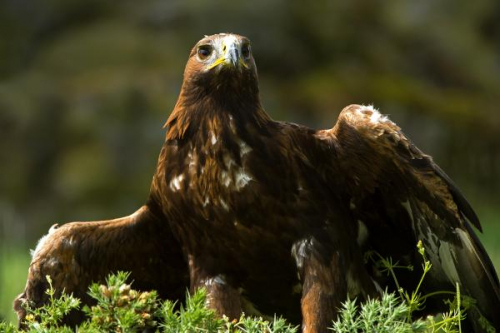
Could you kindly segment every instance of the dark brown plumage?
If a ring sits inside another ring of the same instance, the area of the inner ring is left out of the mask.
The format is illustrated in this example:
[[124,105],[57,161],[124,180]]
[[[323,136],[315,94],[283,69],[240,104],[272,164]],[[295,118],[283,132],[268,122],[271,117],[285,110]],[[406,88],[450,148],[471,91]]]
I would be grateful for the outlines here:
[[[52,275],[55,285],[86,299],[84,293],[90,281],[101,280],[109,272],[117,269],[132,271],[136,287],[158,289],[163,297],[178,299],[187,285],[192,291],[200,287],[207,287],[209,305],[220,314],[236,317],[243,311],[249,314],[281,314],[293,322],[302,322],[303,332],[325,332],[340,305],[348,296],[363,299],[392,284],[363,261],[363,252],[373,250],[406,264],[418,265],[421,259],[416,252],[416,241],[422,240],[433,266],[426,289],[454,290],[457,281],[463,292],[477,299],[479,310],[499,329],[500,297],[498,279],[493,266],[470,226],[480,227],[478,219],[465,199],[444,172],[410,142],[395,124],[371,107],[352,105],[344,109],[333,129],[318,131],[294,124],[273,121],[265,112],[260,102],[257,73],[249,42],[244,36],[221,34],[203,38],[190,53],[179,98],[166,124],[167,132],[147,203],[138,213],[123,219],[93,223],[70,223],[54,230],[40,243],[34,254],[25,291],[17,300],[17,304],[26,299],[42,305],[45,274]],[[408,274],[401,277],[402,286],[412,290],[416,276]],[[471,329],[480,331],[477,313],[471,312],[468,318]],[[427,311],[441,310],[443,303],[429,303]]]
[[[143,290],[157,290],[161,297],[167,299],[179,299],[183,297],[189,280],[186,263],[183,259],[180,246],[173,236],[154,203],[150,201],[131,216],[107,221],[85,222],[72,222],[59,227],[55,225],[50,229],[49,233],[40,240],[31,260],[27,282],[24,292],[15,299],[14,306],[21,324],[26,315],[21,303],[28,301],[35,307],[42,306],[49,298],[45,292],[49,287],[45,275],[50,275],[55,289],[60,293],[63,289],[81,299],[84,304],[91,304],[91,299],[87,293],[89,285],[93,282],[103,282],[110,272],[125,271],[132,272],[131,277],[134,281],[134,287]],[[72,313],[66,320],[66,324],[73,325],[82,321],[83,313]]]

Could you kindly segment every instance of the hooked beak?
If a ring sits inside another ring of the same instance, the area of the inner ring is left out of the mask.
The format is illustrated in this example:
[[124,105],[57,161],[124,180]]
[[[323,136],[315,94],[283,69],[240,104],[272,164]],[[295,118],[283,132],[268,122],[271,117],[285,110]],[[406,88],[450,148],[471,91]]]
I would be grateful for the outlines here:
[[221,40],[220,44],[218,46],[218,54],[221,56],[213,62],[207,69],[211,69],[221,65],[225,67],[240,68],[240,66],[247,68],[249,67],[241,57],[241,46],[239,40],[233,36],[229,35]]
[[223,50],[225,50],[224,58],[226,64],[231,64],[231,65],[236,67],[238,65],[240,57],[239,54],[239,42],[238,44],[234,43],[229,43],[231,44],[227,45],[224,42]]

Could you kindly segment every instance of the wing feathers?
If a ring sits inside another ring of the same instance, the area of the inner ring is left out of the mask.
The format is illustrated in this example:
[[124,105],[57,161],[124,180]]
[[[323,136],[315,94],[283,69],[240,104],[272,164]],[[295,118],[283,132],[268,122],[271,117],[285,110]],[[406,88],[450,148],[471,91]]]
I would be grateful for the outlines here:
[[[337,150],[332,173],[341,173],[346,179],[346,189],[351,198],[351,202],[378,202],[378,205],[366,205],[354,210],[353,221],[359,218],[369,221],[370,235],[380,235],[377,229],[393,229],[389,234],[394,236],[401,232],[401,237],[421,239],[428,250],[431,261],[435,267],[433,272],[434,286],[443,286],[443,283],[450,283],[447,288],[454,289],[454,282],[460,282],[463,292],[475,298],[483,314],[499,328],[500,324],[497,314],[500,304],[499,281],[492,263],[468,222],[481,230],[478,217],[452,180],[433,162],[432,158],[423,153],[403,134],[398,126],[371,107],[352,105],[342,111],[336,124],[333,129],[316,133],[318,138]],[[402,245],[396,240],[386,239],[385,241],[371,240],[372,246],[384,246],[385,252],[397,256],[401,255]],[[402,208],[408,213],[408,218],[403,218],[401,214]]]
[[482,232],[483,231],[479,219],[470,204],[465,197],[451,179],[444,172],[439,166],[432,162],[432,166],[436,173],[448,186],[450,192],[454,200],[464,217],[479,230]]
[[[463,214],[474,226],[481,230],[481,226],[477,216],[466,199],[453,182],[432,160],[432,158],[422,152],[406,138],[399,127],[386,117],[374,116],[378,111],[370,107],[351,105],[343,110],[335,127],[327,133],[339,140],[339,146],[343,148],[345,159],[361,165],[361,168],[354,165],[350,165],[358,177],[362,174],[372,187],[379,183],[373,179],[386,177],[385,173],[393,172],[392,177],[402,177],[402,181],[413,187],[413,192],[417,191],[421,200],[426,201],[438,215],[443,215],[449,220],[460,220],[459,216]],[[365,163],[359,163],[362,155]],[[379,122],[373,122],[376,118]]]
[[[15,307],[21,324],[26,314],[22,303],[29,300],[38,308],[48,300],[45,291],[48,287],[45,275],[50,275],[55,289],[60,293],[64,288],[67,293],[72,293],[86,304],[90,301],[87,291],[89,284],[93,282],[102,282],[110,272],[123,271],[131,272],[131,278],[134,282],[134,287],[140,290],[156,289],[162,297],[176,299],[182,297],[188,284],[187,266],[181,253],[181,249],[168,228],[168,224],[156,215],[149,206],[144,206],[135,213],[126,217],[108,221],[68,223],[57,228],[51,228],[49,234],[43,237],[33,254],[33,258],[29,268],[27,284],[23,293],[16,298]],[[74,314],[67,319],[68,325],[77,323],[82,319],[81,314]]]

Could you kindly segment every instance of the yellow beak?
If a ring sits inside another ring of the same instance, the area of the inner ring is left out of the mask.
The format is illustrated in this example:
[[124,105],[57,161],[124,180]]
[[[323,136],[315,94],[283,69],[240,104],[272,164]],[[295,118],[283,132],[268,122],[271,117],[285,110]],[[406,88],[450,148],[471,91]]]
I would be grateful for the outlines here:
[[248,68],[248,66],[245,62],[241,57],[240,44],[236,39],[232,38],[226,38],[222,40],[221,46],[222,46],[218,53],[222,55],[212,63],[208,68],[209,70],[216,67],[220,65],[232,67],[239,67],[240,64],[243,67]]

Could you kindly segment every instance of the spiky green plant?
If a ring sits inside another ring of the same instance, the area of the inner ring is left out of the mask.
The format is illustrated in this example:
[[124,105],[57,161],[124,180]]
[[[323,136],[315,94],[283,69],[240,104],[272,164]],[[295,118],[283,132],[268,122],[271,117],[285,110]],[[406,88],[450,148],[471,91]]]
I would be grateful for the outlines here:
[[[101,332],[136,332],[147,328],[158,333],[188,333],[192,332],[243,333],[298,333],[299,327],[288,324],[282,317],[268,320],[262,318],[248,317],[244,314],[237,320],[230,320],[226,317],[220,318],[216,316],[215,312],[207,307],[207,294],[203,288],[191,295],[187,292],[185,304],[159,300],[155,291],[140,292],[131,288],[131,282],[127,282],[130,273],[119,272],[109,276],[104,285],[94,284],[89,287],[89,295],[96,301],[96,305],[90,307],[84,306],[82,310],[87,314],[88,319],[77,328],[78,332],[94,333]],[[409,266],[402,266],[388,258],[384,258],[376,253],[370,253],[368,257],[384,272],[393,278],[398,289],[396,293],[385,292],[378,298],[369,299],[361,304],[355,300],[347,300],[340,309],[338,319],[332,323],[331,331],[341,333],[376,332],[383,333],[436,332],[451,333],[462,332],[461,323],[467,310],[474,306],[474,300],[461,294],[458,283],[455,292],[439,291],[423,295],[420,290],[426,275],[432,267],[425,254],[425,250],[420,241],[417,247],[424,260],[421,278],[415,290],[410,291],[400,288],[397,278],[396,269],[414,269]],[[61,296],[57,298],[51,279],[47,277],[49,288],[46,292],[48,296],[48,302],[42,307],[35,309],[26,304],[26,323],[27,331],[32,333],[73,332],[74,328],[70,328],[62,324],[62,320],[69,312],[80,309],[80,300],[62,291]],[[414,319],[415,312],[423,307],[428,298],[449,293],[449,311],[438,315]],[[0,333],[19,333],[18,329],[11,324],[0,322]],[[485,331],[495,331],[483,317]]]
[[79,309],[80,304],[80,300],[72,296],[67,294],[63,291],[59,297],[55,297],[56,291],[53,287],[50,276],[45,276],[50,287],[46,291],[46,293],[49,297],[48,302],[42,307],[34,308],[29,304],[25,304],[27,313],[25,322],[27,327],[27,332],[39,332],[43,333],[62,332],[73,332],[72,329],[62,324],[61,325],[63,318],[73,310]]

